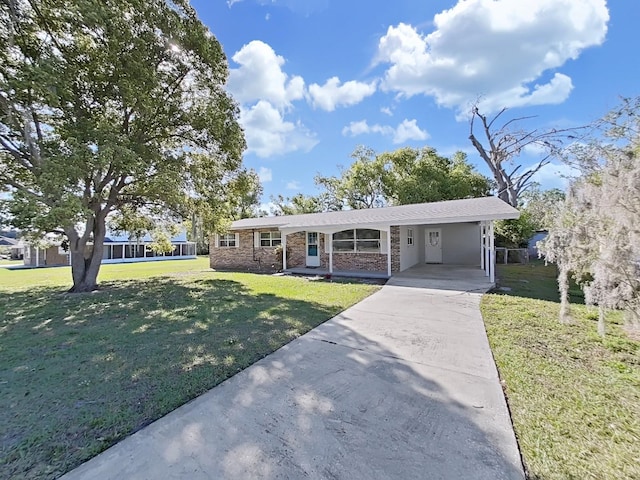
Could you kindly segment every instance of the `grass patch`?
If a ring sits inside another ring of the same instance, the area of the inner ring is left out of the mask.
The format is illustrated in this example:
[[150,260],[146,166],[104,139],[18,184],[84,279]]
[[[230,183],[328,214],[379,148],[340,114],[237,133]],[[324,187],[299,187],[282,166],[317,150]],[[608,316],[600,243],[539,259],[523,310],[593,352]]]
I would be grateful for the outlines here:
[[[558,322],[559,308],[555,267],[537,263],[528,265],[498,266],[499,285],[512,290],[484,295],[481,306],[492,350],[503,381],[516,433],[530,479],[640,479],[640,342],[630,339],[621,328],[621,315],[612,315],[605,340],[599,337],[596,330],[597,316],[595,309],[575,303],[572,307],[574,322],[567,326]],[[573,303],[583,298],[575,286],[571,291]]]
[[70,286],[70,268],[0,271],[0,410],[0,478],[55,478],[224,380],[375,291],[376,286],[351,283],[310,282],[306,279],[237,273],[215,273],[208,269],[206,257],[196,260],[156,262],[102,266],[100,277],[102,289],[89,294],[69,295],[64,293]]
[[0,265],[6,265],[10,266],[17,265],[22,265],[25,263],[21,260],[7,259],[0,259]]

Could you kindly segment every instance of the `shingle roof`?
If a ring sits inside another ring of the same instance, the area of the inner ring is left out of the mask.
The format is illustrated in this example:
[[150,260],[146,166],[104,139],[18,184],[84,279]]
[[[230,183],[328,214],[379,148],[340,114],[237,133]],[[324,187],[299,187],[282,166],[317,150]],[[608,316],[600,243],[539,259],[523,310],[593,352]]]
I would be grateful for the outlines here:
[[12,238],[7,237],[3,236],[0,236],[0,245],[3,246],[16,246],[18,243],[18,241]]
[[495,196],[479,198],[455,200],[390,207],[369,209],[340,211],[298,215],[244,219],[233,222],[231,226],[232,230],[270,228],[326,228],[357,225],[400,225],[454,223],[518,218],[520,212]]

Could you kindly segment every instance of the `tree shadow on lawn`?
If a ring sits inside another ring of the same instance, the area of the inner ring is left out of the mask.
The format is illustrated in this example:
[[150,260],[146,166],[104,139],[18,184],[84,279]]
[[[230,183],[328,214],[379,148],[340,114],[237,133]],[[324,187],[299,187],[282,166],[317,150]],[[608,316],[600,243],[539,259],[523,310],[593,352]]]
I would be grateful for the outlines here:
[[[375,480],[429,478],[522,479],[518,458],[507,447],[499,427],[499,414],[483,402],[502,395],[496,381],[449,369],[438,377],[435,366],[400,359],[397,352],[350,327],[351,318],[346,313],[331,321],[235,376],[221,388],[214,389],[146,428],[71,473],[68,480],[87,478],[176,478],[188,471],[189,478],[213,478],[230,480],[292,478],[358,478]],[[424,332],[419,339],[426,342],[431,334]],[[388,328],[393,328],[397,320],[389,319]]]
[[[554,264],[545,265],[543,260],[536,260],[526,264],[497,265],[496,274],[496,288],[489,293],[510,296],[516,296],[559,303],[559,294],[557,280],[557,268]],[[584,304],[584,294],[575,282],[571,281],[569,293],[571,304]]]
[[54,478],[147,424],[204,392],[339,312],[340,306],[286,298],[267,293],[256,293],[240,282],[221,279],[203,279],[183,281],[179,278],[156,278],[146,281],[125,281],[104,284],[103,290],[88,294],[66,295],[53,288],[39,288],[0,296],[0,311],[4,312],[0,334],[0,410],[0,478]]

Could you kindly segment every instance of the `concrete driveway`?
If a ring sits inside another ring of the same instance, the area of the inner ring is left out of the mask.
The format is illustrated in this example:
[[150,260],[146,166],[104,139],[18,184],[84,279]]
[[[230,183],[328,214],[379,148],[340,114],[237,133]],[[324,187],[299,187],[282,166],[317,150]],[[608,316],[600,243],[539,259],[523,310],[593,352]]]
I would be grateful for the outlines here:
[[468,278],[447,281],[445,291],[425,287],[424,278],[394,278],[380,291],[187,404],[140,431],[63,477],[67,480],[86,479],[424,479],[524,479],[520,456],[478,308],[484,279],[470,282]]

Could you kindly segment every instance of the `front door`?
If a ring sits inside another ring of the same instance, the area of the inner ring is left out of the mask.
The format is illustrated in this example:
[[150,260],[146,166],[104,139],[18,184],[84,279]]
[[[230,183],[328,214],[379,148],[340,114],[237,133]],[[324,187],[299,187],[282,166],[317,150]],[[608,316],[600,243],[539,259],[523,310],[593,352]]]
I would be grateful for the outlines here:
[[427,228],[425,234],[425,263],[442,263],[442,237],[440,228]]
[[306,239],[306,267],[320,267],[319,244],[319,234],[316,232],[307,232]]

